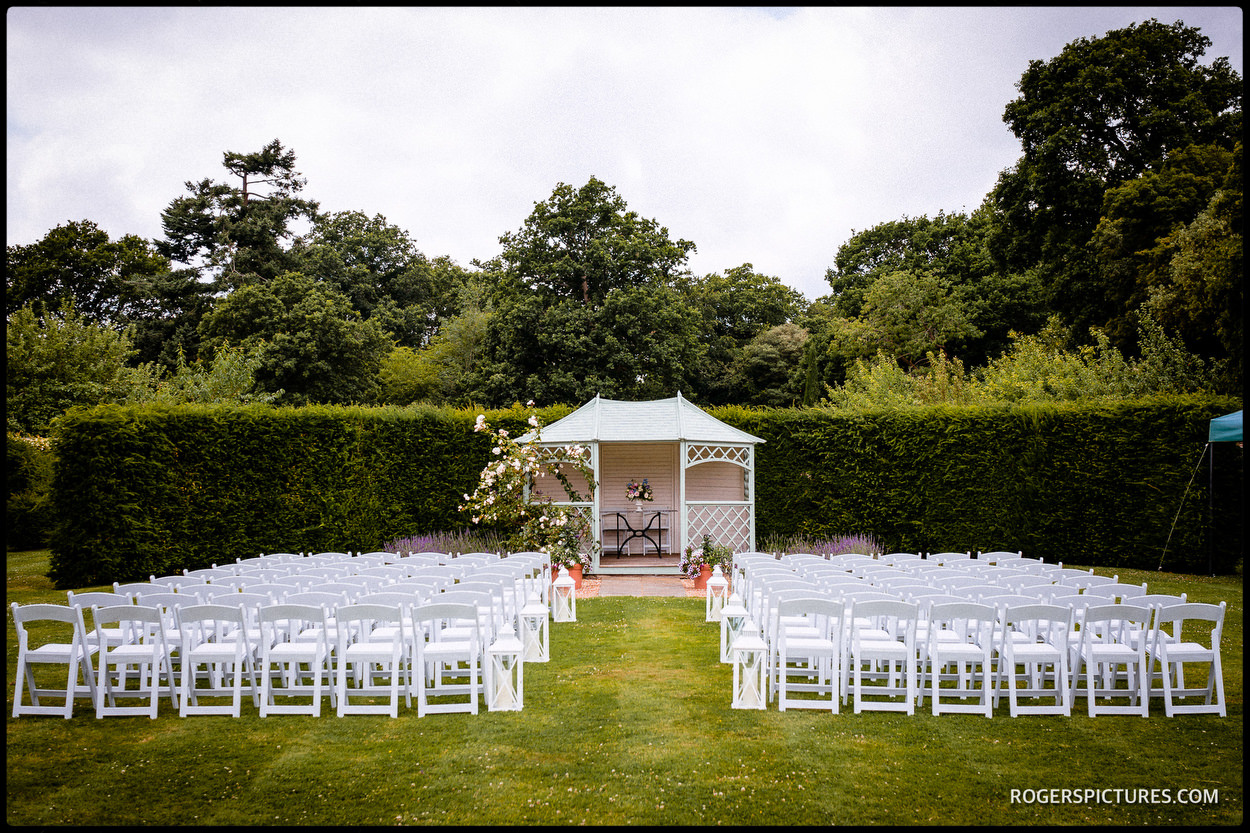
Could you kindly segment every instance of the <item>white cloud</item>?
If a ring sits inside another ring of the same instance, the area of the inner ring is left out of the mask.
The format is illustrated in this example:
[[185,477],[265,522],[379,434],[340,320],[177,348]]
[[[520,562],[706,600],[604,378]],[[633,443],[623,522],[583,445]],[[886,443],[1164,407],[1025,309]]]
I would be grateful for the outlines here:
[[849,234],[901,216],[973,209],[1020,150],[1000,116],[1029,60],[1053,57],[1066,43],[1151,17],[1199,26],[1216,42],[1207,56],[1228,55],[1241,71],[1241,11],[1235,8],[1045,8],[678,9],[352,8],[312,9],[10,9],[7,16],[8,243],[31,243],[60,222],[90,218],[112,233],[160,237],[160,211],[192,180],[223,177],[222,152],[255,150],[275,137],[296,152],[309,195],[327,209],[381,214],[410,233],[428,255],[448,254],[463,264],[498,253],[498,236],[514,230],[559,181],[580,186],[593,174],[616,188],[633,209],[699,246],[690,267],[700,275],[750,262],[814,297],[828,290],[822,275]]

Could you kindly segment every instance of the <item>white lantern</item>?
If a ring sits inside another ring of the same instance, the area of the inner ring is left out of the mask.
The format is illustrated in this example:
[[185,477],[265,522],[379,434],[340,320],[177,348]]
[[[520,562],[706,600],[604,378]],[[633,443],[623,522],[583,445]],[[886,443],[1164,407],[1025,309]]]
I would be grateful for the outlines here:
[[576,590],[575,583],[568,571],[567,566],[562,565],[557,579],[553,583],[552,587],[553,619],[557,622],[576,621]]
[[725,603],[729,585],[728,579],[723,575],[722,567],[718,564],[713,566],[713,575],[708,580],[706,586],[706,622],[713,622],[720,621],[722,609]]
[[736,591],[731,593],[725,605],[721,611],[720,646],[720,660],[723,664],[732,662],[732,650],[734,641],[741,632],[749,614],[740,597]]
[[511,632],[505,632],[492,643],[488,650],[489,661],[486,688],[487,707],[489,711],[521,710],[523,706],[523,643]]
[[753,621],[749,620],[743,631],[734,643],[733,650],[733,694],[731,706],[736,709],[755,709],[764,710],[766,706],[766,679],[768,647],[759,634]]
[[547,662],[549,658],[549,634],[548,627],[549,611],[547,605],[535,599],[526,603],[520,611],[521,640],[524,647],[523,658],[525,662]]

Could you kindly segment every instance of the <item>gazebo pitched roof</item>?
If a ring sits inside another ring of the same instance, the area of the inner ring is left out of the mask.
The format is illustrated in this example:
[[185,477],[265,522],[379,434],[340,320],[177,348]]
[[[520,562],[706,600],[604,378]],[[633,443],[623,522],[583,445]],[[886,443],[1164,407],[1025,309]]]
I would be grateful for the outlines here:
[[[562,444],[597,441],[604,442],[690,441],[712,443],[762,443],[766,441],[718,420],[678,394],[675,398],[636,402],[605,399],[598,396],[572,413],[544,428],[541,436],[543,444]],[[532,438],[532,432],[521,439]]]

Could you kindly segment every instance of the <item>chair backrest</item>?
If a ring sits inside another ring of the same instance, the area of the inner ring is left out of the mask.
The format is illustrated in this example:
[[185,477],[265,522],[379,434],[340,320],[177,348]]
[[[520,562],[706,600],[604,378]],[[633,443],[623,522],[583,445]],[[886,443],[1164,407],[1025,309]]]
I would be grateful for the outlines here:
[[919,618],[919,606],[913,603],[895,599],[857,599],[850,605],[848,622],[853,639],[858,639],[861,627],[865,625],[874,629],[881,629],[892,638],[914,644],[917,623]]
[[1167,594],[1149,594],[1133,598],[1132,603],[1141,606],[1146,606],[1154,608],[1173,606],[1187,603],[1187,593],[1183,592],[1179,595]]
[[427,604],[445,603],[468,604],[473,604],[478,612],[480,624],[487,627],[487,633],[492,633],[490,626],[494,623],[495,598],[494,593],[487,589],[477,588],[468,588],[463,585],[454,585],[431,597]]
[[100,652],[104,652],[107,647],[107,638],[101,629],[105,626],[121,626],[127,642],[147,644],[154,641],[164,646],[165,622],[162,612],[158,607],[146,605],[122,604],[101,607],[97,605],[91,606],[93,624],[96,626]]
[[842,616],[844,609],[842,605],[827,596],[819,595],[788,595],[778,599],[777,607],[779,615],[784,616],[814,614],[832,616],[836,618]]
[[[977,597],[976,602],[990,605],[1001,611],[1004,606],[1022,606],[1041,603],[1045,601],[1037,596],[1018,593],[999,593],[995,594],[987,593]],[[1050,598],[1048,593],[1046,599]]]
[[157,593],[167,592],[168,588],[146,582],[124,583],[113,582],[113,593],[117,595],[125,596],[136,600],[142,596]]
[[[354,603],[339,607],[335,613],[335,618],[338,623],[338,638],[340,645],[344,645],[349,641],[367,641],[371,633],[381,627],[388,625],[401,625],[390,633],[395,639],[402,640],[404,636],[402,626],[404,610],[398,605],[363,603]],[[356,627],[347,627],[352,623]]]
[[939,604],[952,604],[969,601],[969,599],[930,588],[927,592],[911,592],[904,590],[902,594],[904,600],[918,605],[922,615],[926,615],[932,606]]
[[417,595],[409,592],[396,592],[380,591],[363,595],[357,598],[356,604],[374,604],[391,606],[406,609],[419,604],[421,600]]
[[[411,614],[414,625],[419,631],[440,631],[448,627],[464,627],[469,629],[466,641],[478,644],[481,640],[479,629],[479,617],[477,605],[472,602],[440,601],[414,606]],[[437,642],[437,632],[435,638]]]
[[313,635],[315,641],[320,643],[324,651],[330,652],[327,631],[327,609],[319,605],[303,604],[276,603],[258,608],[257,624],[260,630],[262,651],[269,651],[278,644],[308,641],[309,634]]
[[980,644],[987,644],[993,632],[998,615],[993,606],[961,600],[953,602],[933,603],[927,610],[927,619],[929,623],[928,636],[931,643],[936,630],[947,630],[958,634],[961,639],[974,639]]
[[1099,601],[1096,597],[1086,595],[1073,592],[1069,587],[1066,592],[1060,592],[1052,593],[1046,601],[1047,604],[1063,606],[1069,607],[1076,611],[1082,611],[1089,607],[1091,603]]
[[1019,592],[1025,588],[1038,587],[1044,587],[1054,583],[1050,577],[1038,575],[1036,576],[1017,576],[1004,579],[999,582],[1002,586],[1015,592]]
[[208,641],[224,641],[232,637],[237,643],[247,644],[245,615],[242,607],[222,604],[196,604],[175,608],[175,615],[184,645]]
[[1023,557],[1023,552],[996,551],[984,552],[978,551],[976,554],[976,559],[994,563],[1006,562]]
[[1063,582],[1065,585],[1081,589],[1097,586],[1109,585],[1118,583],[1118,575],[1110,577],[1095,575],[1085,575],[1083,576],[1065,578]]
[[85,610],[89,609],[93,606],[99,606],[103,607],[120,605],[133,604],[133,599],[129,596],[112,592],[104,591],[74,592],[76,591],[67,591],[68,607],[79,607]]
[[350,602],[367,590],[366,588],[348,582],[336,581],[328,581],[323,583],[311,585],[310,590],[315,592],[328,593],[344,596]]
[[1147,607],[1128,604],[1094,604],[1086,608],[1083,616],[1082,639],[1083,643],[1096,642],[1112,642],[1134,630],[1138,631],[1151,625],[1152,610]]
[[1182,639],[1182,627],[1188,622],[1208,622],[1211,626],[1211,640],[1212,646],[1218,645],[1221,637],[1227,602],[1221,601],[1218,605],[1206,603],[1189,602],[1182,604],[1158,607],[1156,611],[1155,624],[1156,633],[1165,633],[1165,626],[1172,626],[1168,634],[1173,642]]
[[150,593],[143,596],[141,603],[142,605],[168,609],[201,603],[195,597],[171,592],[163,592],[161,593]]
[[287,595],[283,604],[309,605],[327,608],[332,615],[338,607],[348,604],[348,599],[345,593],[321,590],[323,591],[307,591]]
[[73,607],[61,605],[41,603],[22,605],[11,603],[11,608],[21,644],[25,644],[26,636],[25,625],[32,622],[47,621],[69,624],[75,627],[75,638],[79,639],[84,635],[78,632],[77,628],[81,627],[81,620],[78,612]]
[[1073,618],[1073,611],[1071,607],[1056,605],[1036,604],[1008,605],[1000,608],[1000,620],[1003,625],[1027,636],[1035,642],[1046,642],[1066,651]]

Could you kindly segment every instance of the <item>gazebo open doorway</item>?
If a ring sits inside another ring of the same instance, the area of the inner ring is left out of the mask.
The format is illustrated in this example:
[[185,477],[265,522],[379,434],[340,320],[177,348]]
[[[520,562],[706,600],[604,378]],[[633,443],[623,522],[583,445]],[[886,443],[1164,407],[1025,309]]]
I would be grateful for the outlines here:
[[[704,535],[738,552],[755,549],[754,473],[755,447],[761,439],[719,421],[679,395],[674,398],[631,403],[598,397],[542,431],[541,446],[583,446],[599,486],[590,502],[571,504],[558,484],[538,480],[532,487],[587,515],[597,544],[592,571],[602,574],[678,574],[682,549],[689,543],[700,544]],[[653,500],[634,502],[627,498],[626,485],[646,479]],[[576,490],[586,495],[585,484],[574,483]]]

